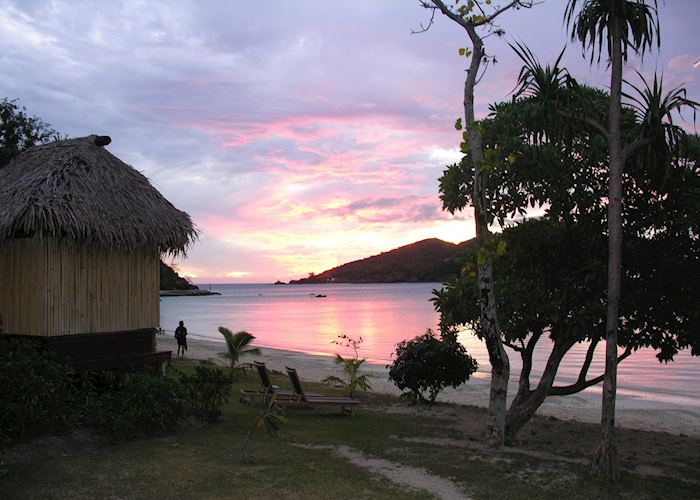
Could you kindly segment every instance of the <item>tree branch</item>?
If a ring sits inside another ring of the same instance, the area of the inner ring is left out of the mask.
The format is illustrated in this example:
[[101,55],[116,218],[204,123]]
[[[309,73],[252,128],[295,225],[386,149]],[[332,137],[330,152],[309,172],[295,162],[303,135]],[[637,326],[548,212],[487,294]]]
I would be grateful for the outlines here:
[[530,392],[530,376],[532,368],[532,358],[534,349],[543,332],[539,331],[534,333],[533,333],[529,340],[525,349],[521,353],[522,365],[518,395],[526,391]]
[[647,145],[651,144],[654,140],[651,138],[646,138],[642,139],[638,139],[627,145],[623,149],[622,156],[623,154],[623,163],[627,160],[628,156],[638,149]]
[[582,366],[576,383],[580,383],[584,382],[591,364],[596,346],[599,342],[598,337],[591,342],[589,346]]
[[411,30],[411,34],[418,34],[427,32],[434,23],[434,19],[436,10],[436,7],[429,5],[426,0],[421,0],[420,5],[427,9],[431,9],[431,15],[427,26],[423,26],[422,22],[419,25],[421,30]]
[[489,24],[499,15],[503,12],[516,6],[525,8],[529,8],[533,5],[532,1],[527,2],[523,2],[520,0],[516,0],[511,2],[505,6],[496,10],[492,15],[487,17],[482,21],[475,23],[475,26],[480,26],[485,24]]
[[[495,18],[503,12],[517,5],[521,7],[528,8],[532,7],[532,2],[522,2],[522,0],[513,0],[503,7],[497,9],[494,13],[489,16],[485,16],[480,22],[473,22],[464,18],[447,7],[442,0],[431,0],[434,5],[445,15],[466,29],[470,26],[473,27],[478,27],[492,23]],[[427,2],[425,0],[421,0],[420,4],[425,7]]]
[[[450,9],[440,0],[431,0],[432,2],[442,13],[465,29],[468,29],[469,26],[474,26],[474,24],[466,20],[462,17]],[[425,6],[426,2],[421,0],[421,4]]]
[[524,348],[516,345],[510,342],[508,342],[504,340],[502,344],[512,349],[517,352],[521,352],[525,350]]
[[[550,396],[561,396],[574,394],[599,383],[604,380],[605,374],[599,376],[587,381],[578,381],[574,384],[567,386],[551,387],[547,394]],[[617,364],[618,364],[629,356],[633,352],[629,346],[622,355],[617,358]]]
[[557,111],[560,115],[564,117],[583,121],[591,126],[599,132],[609,141],[609,136],[607,128],[605,127],[596,120],[590,117],[577,115],[567,111],[561,109],[557,109]]

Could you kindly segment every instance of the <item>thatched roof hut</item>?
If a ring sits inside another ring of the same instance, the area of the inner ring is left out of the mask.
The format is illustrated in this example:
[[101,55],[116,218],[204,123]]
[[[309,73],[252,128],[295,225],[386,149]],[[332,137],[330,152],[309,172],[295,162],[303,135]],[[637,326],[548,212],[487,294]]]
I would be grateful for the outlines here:
[[144,246],[156,247],[162,253],[183,253],[196,237],[196,231],[188,214],[178,210],[153,187],[146,177],[107,151],[103,146],[110,142],[109,137],[92,135],[88,137],[54,142],[34,147],[21,154],[0,171],[0,244],[8,239],[31,237],[56,237],[111,249],[131,251]]
[[54,142],[27,149],[0,171],[0,333],[46,337],[82,336],[103,333],[153,332],[159,324],[159,258],[162,253],[183,254],[198,235],[188,214],[178,210],[151,185],[146,177],[104,149],[110,141],[109,137],[92,135],[88,137]]

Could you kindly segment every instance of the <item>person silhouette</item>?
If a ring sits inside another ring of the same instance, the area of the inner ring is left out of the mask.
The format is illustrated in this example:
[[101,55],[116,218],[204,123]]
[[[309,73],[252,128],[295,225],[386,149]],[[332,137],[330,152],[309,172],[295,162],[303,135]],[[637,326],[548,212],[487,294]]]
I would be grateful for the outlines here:
[[187,330],[184,325],[184,321],[179,321],[179,325],[175,331],[175,339],[177,340],[178,348],[177,352],[177,356],[184,358],[185,351],[187,351],[187,339],[186,341],[187,334]]

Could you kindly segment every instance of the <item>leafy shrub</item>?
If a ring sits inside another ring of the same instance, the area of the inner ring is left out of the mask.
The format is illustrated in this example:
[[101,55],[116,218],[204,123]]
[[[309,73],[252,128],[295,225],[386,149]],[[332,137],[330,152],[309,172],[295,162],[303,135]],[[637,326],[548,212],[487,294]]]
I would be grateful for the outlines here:
[[77,403],[82,390],[78,379],[70,367],[54,359],[37,339],[0,338],[0,417],[0,445],[4,445],[40,434],[50,432],[59,432],[74,424],[79,417],[79,409]]
[[213,423],[221,413],[221,408],[229,399],[232,379],[220,369],[213,366],[197,366],[193,375],[185,375],[164,377],[151,371],[141,371],[122,373],[107,371],[78,374],[68,365],[54,358],[37,339],[0,338],[0,447],[43,434],[58,434],[72,427],[89,427],[111,442],[164,434],[175,430],[185,417],[192,415]]
[[141,437],[158,435],[173,431],[187,414],[189,406],[187,392],[179,380],[149,372],[116,373],[112,372],[102,372],[93,377],[93,387],[89,398],[84,407],[86,424],[111,441],[121,441]]
[[195,374],[188,376],[183,374],[180,380],[184,387],[187,396],[190,413],[203,420],[210,422],[216,421],[220,415],[222,406],[227,402],[230,397],[232,382],[232,378],[219,368],[213,365],[201,364],[195,367]]
[[427,401],[424,394],[428,392],[428,400],[432,403],[440,392],[447,386],[456,387],[464,382],[476,371],[478,364],[456,340],[453,336],[437,338],[432,330],[428,329],[425,334],[399,343],[396,349],[396,358],[390,367],[389,378],[401,390],[409,389],[404,395],[415,401]]
[[192,415],[209,422],[216,421],[221,413],[221,408],[229,399],[232,379],[216,366],[195,366],[195,373],[191,375],[180,374],[174,377],[164,377],[152,372],[141,372],[125,373],[103,372],[93,375],[93,384],[94,392],[92,400],[87,406],[87,424],[111,441],[118,441],[164,434],[175,430],[185,417]]

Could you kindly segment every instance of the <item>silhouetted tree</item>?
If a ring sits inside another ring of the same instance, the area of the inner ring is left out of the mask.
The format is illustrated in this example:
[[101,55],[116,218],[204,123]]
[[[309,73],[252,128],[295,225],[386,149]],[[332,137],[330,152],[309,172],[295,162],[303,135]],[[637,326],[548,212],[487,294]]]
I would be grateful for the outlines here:
[[58,139],[59,134],[49,125],[36,116],[30,116],[24,106],[19,106],[17,99],[11,100],[4,98],[0,103],[0,168],[5,167],[16,155],[28,148],[52,140]]

